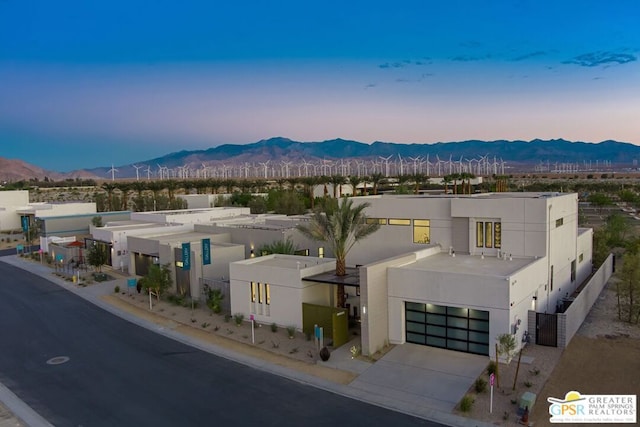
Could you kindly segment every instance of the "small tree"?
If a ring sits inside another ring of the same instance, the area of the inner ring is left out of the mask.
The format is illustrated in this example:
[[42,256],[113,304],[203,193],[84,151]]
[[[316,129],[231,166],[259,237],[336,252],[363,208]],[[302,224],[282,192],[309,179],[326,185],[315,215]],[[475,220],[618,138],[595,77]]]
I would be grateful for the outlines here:
[[149,272],[141,280],[142,285],[147,292],[151,291],[155,293],[158,297],[168,289],[172,284],[170,265],[168,263],[161,266],[154,264],[149,268]]
[[102,227],[103,225],[101,216],[94,216],[91,221],[92,225],[96,227]]
[[511,361],[515,353],[517,345],[515,335],[505,333],[497,336],[496,339],[498,342],[498,348],[497,348],[499,355],[504,356],[508,364]]
[[211,288],[205,285],[205,291],[207,298],[206,304],[212,313],[219,314],[222,310],[222,300],[224,299],[224,295],[220,289]]
[[102,272],[102,266],[108,262],[108,247],[104,244],[95,242],[87,248],[87,252],[86,259],[88,264],[95,268],[98,272]]
[[620,280],[616,282],[616,288],[618,308],[618,316],[620,320],[625,320],[630,323],[638,323],[640,316],[640,252],[627,252],[623,258],[623,264],[620,276]]

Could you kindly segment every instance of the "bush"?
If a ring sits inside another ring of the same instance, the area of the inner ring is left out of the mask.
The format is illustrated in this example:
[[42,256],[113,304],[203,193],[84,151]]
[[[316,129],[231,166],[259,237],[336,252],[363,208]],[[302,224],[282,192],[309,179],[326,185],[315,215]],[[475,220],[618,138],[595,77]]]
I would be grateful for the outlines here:
[[278,326],[275,322],[273,323],[272,323],[270,327],[272,332],[274,333],[278,331]]
[[224,315],[224,321],[228,323],[230,320],[232,316],[231,315],[227,313],[227,314]]
[[472,395],[468,394],[461,399],[461,400],[459,405],[462,412],[469,412],[471,409],[475,401]]
[[494,374],[496,373],[497,367],[496,362],[494,361],[490,361],[487,367],[487,372],[489,375]]
[[295,326],[288,326],[287,328],[287,332],[289,339],[294,338],[296,330]]
[[478,393],[482,393],[486,391],[487,385],[487,381],[481,377],[477,379],[474,384],[475,391]]
[[241,313],[237,313],[233,315],[234,319],[234,320],[237,326],[240,326],[242,323],[244,319],[244,315]]
[[120,292],[120,288],[117,284],[114,288],[114,293],[118,293]]

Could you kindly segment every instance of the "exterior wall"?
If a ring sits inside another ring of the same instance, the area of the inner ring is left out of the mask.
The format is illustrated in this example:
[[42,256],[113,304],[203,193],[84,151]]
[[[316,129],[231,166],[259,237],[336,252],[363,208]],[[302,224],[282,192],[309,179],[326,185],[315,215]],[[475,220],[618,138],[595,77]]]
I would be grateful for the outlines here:
[[110,212],[72,215],[36,217],[36,221],[37,225],[40,229],[41,234],[45,236],[64,236],[85,235],[90,233],[93,218],[98,217],[102,218],[103,222],[107,220],[117,221],[122,220],[128,220],[130,215],[130,211],[123,211],[119,212]]
[[[405,342],[405,330],[404,313],[406,301],[426,303],[463,308],[471,308],[488,311],[490,317],[489,336],[493,337],[509,331],[511,326],[510,321],[509,282],[503,277],[491,277],[459,274],[455,273],[430,272],[426,275],[424,270],[413,270],[409,266],[398,268],[388,268],[389,298],[389,342],[396,344],[401,344]],[[490,342],[490,355],[494,355],[494,345]]]
[[211,194],[190,194],[188,195],[176,195],[176,197],[185,200],[187,203],[188,209],[199,209],[210,208],[214,207],[215,195]]
[[24,208],[29,202],[29,192],[25,190],[18,190],[14,191],[0,191],[0,232],[4,231],[17,230],[21,229],[21,223],[20,216],[16,211],[20,208]]
[[562,348],[566,348],[573,337],[586,317],[608,281],[613,273],[613,256],[611,253],[603,264],[596,272],[588,283],[564,313],[558,315],[558,347]]
[[[361,330],[361,347],[364,355],[371,355],[383,349],[389,342],[389,328],[398,324],[399,318],[390,318],[389,312],[387,269],[390,267],[403,265],[416,261],[416,253],[412,253],[360,267],[360,278],[361,292],[360,296]],[[404,311],[402,314],[402,324],[404,324]]]
[[237,208],[221,207],[219,208],[199,209],[176,211],[139,212],[131,213],[131,220],[146,222],[166,223],[195,224],[199,223],[206,224],[210,223],[218,219],[238,216],[243,215],[247,215],[251,212],[249,208]]
[[[577,280],[578,286],[586,280],[593,271],[593,261],[592,257],[593,245],[593,229],[578,229],[577,254],[578,259],[577,264]],[[581,253],[583,257],[582,261],[580,261],[580,257]]]
[[[232,313],[242,313],[247,321],[252,313],[256,321],[269,324],[275,323],[281,326],[294,326],[298,329],[302,328],[302,302],[328,304],[331,285],[302,280],[305,277],[333,270],[333,263],[320,258],[276,255],[262,257],[230,263],[230,288]],[[251,300],[251,282],[270,284],[270,305],[254,303]],[[267,265],[267,261],[276,257],[289,260],[293,263],[297,262],[306,263],[306,267],[296,268],[297,267]],[[304,300],[309,297],[310,301]]]
[[129,236],[138,236],[153,235],[191,231],[192,225],[162,226],[148,227],[147,223],[139,228],[135,228],[131,226],[115,227],[100,227],[90,226],[90,231],[93,238],[100,241],[111,243],[113,248],[112,259],[112,268],[129,268],[130,262],[128,239]]
[[347,261],[349,265],[365,264],[393,257],[399,254],[415,251],[419,251],[438,244],[445,249],[452,245],[452,224],[450,205],[447,199],[410,196],[403,197],[399,196],[387,197],[377,195],[353,198],[353,204],[369,202],[370,206],[365,211],[367,216],[373,218],[430,219],[430,245],[413,243],[413,226],[382,225],[377,232],[356,244],[347,256]]

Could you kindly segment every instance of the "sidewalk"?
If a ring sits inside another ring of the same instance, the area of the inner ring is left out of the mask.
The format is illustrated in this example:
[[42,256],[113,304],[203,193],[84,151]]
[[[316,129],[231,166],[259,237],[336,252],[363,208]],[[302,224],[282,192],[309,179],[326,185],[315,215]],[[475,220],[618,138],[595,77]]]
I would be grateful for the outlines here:
[[[54,276],[50,267],[22,259],[16,256],[0,257],[1,261],[29,271],[53,282],[113,314],[140,326],[199,349],[258,369],[350,398],[443,424],[463,427],[492,425],[445,412],[437,411],[425,407],[417,395],[414,401],[399,400],[391,393],[362,389],[340,380],[347,372],[350,378],[354,378],[366,371],[372,364],[351,358],[350,348],[353,343],[349,343],[332,352],[329,362],[320,364],[292,364],[290,358],[286,363],[277,359],[285,356],[272,355],[266,356],[262,353],[257,353],[255,348],[244,345],[232,345],[227,340],[215,339],[215,335],[182,325],[178,327],[170,324],[171,319],[164,318],[155,313],[141,312],[134,307],[130,309],[123,304],[112,303],[118,299],[109,296],[117,284],[125,290],[127,275],[115,270],[104,270],[118,279],[82,287]],[[5,402],[8,408],[24,421],[28,418],[23,415],[24,407],[14,408],[10,402]],[[33,427],[45,424],[26,423]],[[20,426],[24,424],[8,424],[14,426]],[[0,401],[4,400],[0,393]]]

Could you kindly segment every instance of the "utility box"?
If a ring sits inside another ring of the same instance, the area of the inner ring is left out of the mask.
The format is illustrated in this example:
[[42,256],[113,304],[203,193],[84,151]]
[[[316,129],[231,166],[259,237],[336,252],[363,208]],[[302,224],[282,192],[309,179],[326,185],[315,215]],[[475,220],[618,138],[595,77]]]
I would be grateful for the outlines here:
[[536,394],[531,392],[524,392],[521,397],[519,403],[519,409],[523,410],[528,407],[529,412],[531,412],[536,400]]

